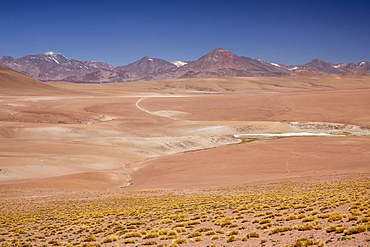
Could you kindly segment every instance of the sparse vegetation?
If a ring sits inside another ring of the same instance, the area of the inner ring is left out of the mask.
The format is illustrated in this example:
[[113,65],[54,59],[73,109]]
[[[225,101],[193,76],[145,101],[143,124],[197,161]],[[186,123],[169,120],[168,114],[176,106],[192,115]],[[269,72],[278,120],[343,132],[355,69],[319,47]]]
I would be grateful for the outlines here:
[[187,194],[180,191],[170,193],[163,191],[113,192],[105,193],[90,191],[81,192],[77,195],[68,194],[48,197],[37,200],[20,196],[24,191],[0,191],[0,223],[1,227],[0,242],[2,246],[75,246],[99,246],[103,244],[121,244],[177,246],[187,243],[202,246],[202,242],[209,241],[215,244],[235,244],[243,246],[243,241],[248,241],[252,245],[258,245],[262,240],[288,234],[297,237],[294,243],[283,243],[287,246],[324,246],[323,242],[309,238],[311,232],[339,236],[329,241],[359,241],[359,236],[365,236],[370,227],[369,192],[370,180],[365,176],[356,180],[350,178],[335,184],[292,182],[238,187],[210,190]]

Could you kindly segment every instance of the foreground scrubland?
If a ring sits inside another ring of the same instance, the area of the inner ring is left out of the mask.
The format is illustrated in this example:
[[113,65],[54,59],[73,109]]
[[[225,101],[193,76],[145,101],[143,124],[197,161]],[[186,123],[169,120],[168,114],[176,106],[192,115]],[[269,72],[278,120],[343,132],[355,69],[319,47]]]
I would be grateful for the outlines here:
[[31,197],[28,190],[1,190],[0,195],[0,246],[141,246],[145,245],[160,246],[368,246],[370,239],[370,183],[369,174],[356,174],[352,174],[311,178],[301,178],[290,181],[207,190],[190,191],[186,190],[164,191],[51,191],[45,190],[33,191]]

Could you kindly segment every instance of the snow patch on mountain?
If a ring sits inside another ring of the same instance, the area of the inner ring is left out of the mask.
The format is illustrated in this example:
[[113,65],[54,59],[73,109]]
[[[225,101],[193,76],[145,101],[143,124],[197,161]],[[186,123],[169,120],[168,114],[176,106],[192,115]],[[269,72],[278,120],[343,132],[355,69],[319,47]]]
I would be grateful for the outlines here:
[[51,57],[52,60],[58,64],[59,64],[59,60],[58,62],[54,57]]
[[57,54],[51,51],[48,52],[45,52],[44,55],[52,55]]
[[42,54],[48,57],[46,58],[49,60],[51,60],[56,63],[59,64],[59,61],[55,58],[57,58],[57,55],[61,55],[62,56],[61,54],[52,52],[53,51],[48,51],[50,52],[46,52]]
[[171,63],[177,66],[178,67],[179,67],[183,66],[187,64],[186,62],[178,61],[175,61],[171,62]]

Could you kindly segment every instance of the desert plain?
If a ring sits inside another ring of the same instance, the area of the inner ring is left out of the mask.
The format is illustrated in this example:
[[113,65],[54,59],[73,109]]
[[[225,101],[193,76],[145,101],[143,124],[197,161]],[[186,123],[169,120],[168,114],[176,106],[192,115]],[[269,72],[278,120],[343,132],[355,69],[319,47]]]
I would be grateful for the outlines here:
[[0,246],[290,246],[370,246],[370,178],[370,75],[350,73],[337,75],[327,75],[309,72],[271,78],[192,78],[171,80],[97,84],[80,84],[65,82],[41,82],[10,70],[1,70],[0,83]]

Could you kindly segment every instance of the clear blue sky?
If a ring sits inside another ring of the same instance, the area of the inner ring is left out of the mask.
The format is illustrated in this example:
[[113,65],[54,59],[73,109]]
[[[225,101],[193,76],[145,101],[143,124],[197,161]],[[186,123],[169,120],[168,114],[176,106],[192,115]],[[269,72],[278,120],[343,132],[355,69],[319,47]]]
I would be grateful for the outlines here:
[[133,62],[145,56],[160,58],[170,61],[177,60],[195,60],[216,48],[224,48],[240,56],[257,58],[270,62],[279,62],[288,65],[303,64],[315,58],[334,63],[370,61],[370,0],[364,0],[258,0],[200,0],[196,1],[166,0],[123,0],[119,1],[87,0],[0,0],[0,57],[6,55],[18,58],[24,55],[37,54],[49,51],[58,52],[70,58],[81,60],[90,60],[106,62],[114,66],[123,65]]

